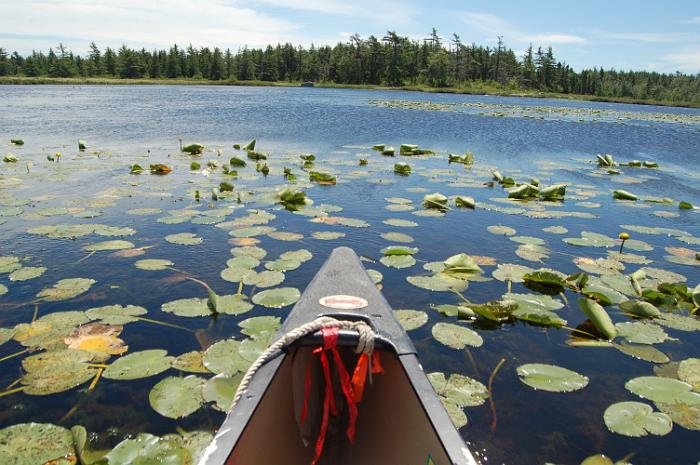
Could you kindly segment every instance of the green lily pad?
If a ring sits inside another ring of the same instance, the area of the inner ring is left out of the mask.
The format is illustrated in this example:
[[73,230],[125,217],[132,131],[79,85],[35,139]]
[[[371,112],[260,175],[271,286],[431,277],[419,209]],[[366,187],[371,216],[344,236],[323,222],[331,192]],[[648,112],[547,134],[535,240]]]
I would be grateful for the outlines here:
[[218,342],[209,347],[204,353],[203,358],[203,364],[208,370],[216,374],[223,374],[228,376],[232,376],[239,372],[245,372],[250,364],[247,360],[243,359],[239,354],[240,342],[232,339],[227,339]]
[[603,307],[591,299],[581,298],[578,301],[580,307],[596,328],[606,339],[613,339],[617,334],[617,330],[609,316]]
[[647,345],[625,344],[615,344],[613,346],[623,353],[638,359],[654,363],[668,363],[670,360],[666,354],[651,346]]
[[197,236],[192,233],[179,233],[165,236],[166,241],[174,244],[185,245],[197,245],[202,243],[202,238]]
[[408,282],[417,287],[433,291],[444,292],[452,290],[456,290],[460,292],[467,288],[468,282],[442,274],[438,274],[433,276],[409,276],[406,278]]
[[17,270],[16,270],[9,274],[9,279],[12,281],[24,281],[28,280],[33,279],[42,275],[46,272],[47,268],[45,267],[23,267]]
[[237,315],[245,313],[249,311],[253,308],[253,305],[248,301],[247,296],[240,294],[235,294],[231,295],[217,295],[215,309],[217,313],[233,315]]
[[147,433],[141,433],[133,439],[127,439],[121,442],[105,456],[109,465],[144,465],[148,464],[181,465],[189,465],[194,464],[192,454],[184,446],[177,441],[170,439],[160,438]]
[[34,371],[26,373],[21,379],[21,383],[26,386],[23,392],[28,395],[46,395],[66,391],[86,382],[95,376],[98,370],[82,362],[70,361],[65,361],[54,364],[46,365]]
[[700,391],[700,358],[689,358],[680,362],[678,369],[678,375],[679,379],[691,385],[695,391]]
[[239,354],[241,358],[247,361],[251,364],[256,361],[261,354],[266,350],[269,345],[269,342],[272,336],[272,333],[261,333],[255,338],[250,338],[242,340],[239,349]]
[[1,284],[0,285],[0,297],[8,292],[8,288],[5,285]]
[[263,337],[268,338],[276,332],[281,327],[281,318],[273,316],[260,316],[249,318],[238,323],[238,324],[243,330],[240,332],[252,338]]
[[428,378],[436,392],[439,396],[460,407],[477,406],[484,404],[489,395],[488,391],[485,385],[478,381],[469,377],[459,374],[453,374],[446,378],[444,373],[437,372],[427,374]]
[[202,395],[202,390],[205,380],[194,375],[190,375],[183,378],[179,377],[168,377],[162,380],[153,387],[149,394],[149,403],[154,410],[163,416],[174,419],[182,418],[187,416],[199,409],[204,402]]
[[692,385],[679,380],[668,378],[653,376],[643,376],[629,380],[624,387],[634,394],[655,402],[664,403],[684,402],[690,405],[696,405],[700,404],[700,394],[692,392]]
[[282,258],[276,260],[267,262],[265,264],[265,268],[272,271],[277,271],[284,272],[294,270],[301,266],[301,262],[296,260],[288,259],[280,259]]
[[209,306],[208,299],[198,298],[189,298],[187,299],[180,299],[165,303],[161,307],[162,311],[185,317],[193,317],[208,316],[212,314],[212,311]]
[[381,257],[380,262],[386,266],[395,268],[400,269],[407,268],[415,265],[416,261],[411,255],[393,255],[391,256],[385,256]]
[[262,260],[267,254],[267,251],[259,247],[255,246],[245,246],[243,247],[236,247],[231,249],[230,251],[233,256],[249,256],[254,258],[258,260]]
[[66,348],[66,349],[47,351],[41,352],[27,357],[22,360],[22,368],[27,372],[36,372],[50,366],[66,362],[95,362],[105,360],[98,353],[82,350]]
[[668,403],[659,403],[655,403],[660,410],[670,416],[673,422],[687,429],[695,431],[700,431],[700,404],[690,404],[682,402]]
[[203,353],[199,351],[190,351],[175,357],[171,364],[172,368],[176,369],[180,371],[195,373],[212,373],[203,365]]
[[242,282],[246,285],[251,285],[260,288],[267,288],[279,285],[285,280],[285,275],[282,271],[269,270],[258,273],[247,273],[242,276]]
[[170,267],[174,266],[174,263],[172,261],[165,259],[143,259],[135,262],[135,267],[142,270],[153,271],[160,271],[168,269]]
[[652,407],[646,404],[638,402],[621,402],[610,405],[604,412],[604,422],[610,431],[623,435],[633,437],[641,437],[650,434],[662,436],[668,434],[672,428],[672,420],[667,414],[659,412],[654,412]]
[[499,225],[492,225],[487,227],[487,231],[495,235],[513,236],[517,233],[515,229],[507,226]]
[[515,252],[519,257],[529,261],[537,262],[541,262],[549,257],[549,249],[545,247],[539,245],[529,244],[523,244],[518,247]]
[[91,252],[111,250],[118,250],[134,248],[135,246],[134,244],[128,241],[120,240],[113,240],[109,241],[105,241],[91,244],[83,247],[83,250],[87,252]]
[[380,272],[376,270],[372,269],[367,269],[367,272],[371,279],[374,284],[380,284],[383,279],[383,274]]
[[346,234],[341,232],[323,231],[312,232],[312,237],[319,240],[333,240],[345,237]]
[[443,322],[434,324],[431,332],[437,341],[449,347],[456,349],[462,349],[468,346],[475,347],[479,347],[483,344],[483,340],[479,334],[468,328],[450,323],[441,323]]
[[414,242],[414,238],[411,236],[406,234],[395,232],[389,232],[381,234],[381,237],[389,241],[405,243],[410,243]]
[[59,280],[53,287],[44,289],[37,294],[38,298],[51,302],[71,299],[87,291],[96,281],[92,279],[84,278],[70,278]]
[[443,397],[439,397],[440,400],[448,414],[449,417],[455,428],[460,429],[468,424],[468,418],[464,412],[463,408],[449,401]]
[[654,324],[643,322],[623,322],[615,324],[617,335],[623,337],[630,343],[647,344],[654,344],[663,342],[669,339],[668,334],[660,327]]
[[118,325],[122,325],[131,322],[138,321],[137,316],[145,315],[148,311],[144,308],[139,306],[126,305],[128,306],[114,305],[92,308],[85,311],[85,315],[92,320],[98,320],[105,324]]
[[568,232],[568,229],[562,226],[549,226],[551,227],[546,227],[542,229],[545,233],[546,232],[554,234],[564,234]]
[[233,400],[238,386],[244,374],[240,373],[231,377],[220,374],[213,377],[206,381],[203,387],[202,394],[206,403],[212,402],[215,409],[224,412],[228,412],[232,406]]
[[155,375],[163,372],[170,368],[173,361],[174,357],[167,355],[167,351],[160,349],[154,349],[134,352],[118,359],[111,363],[104,371],[102,376],[108,379],[123,380],[130,380],[143,378]]
[[428,320],[428,316],[426,312],[414,310],[404,309],[402,310],[396,310],[394,313],[397,319],[403,328],[407,331],[413,330],[418,328],[424,325]]
[[243,282],[247,280],[254,279],[257,274],[254,270],[248,268],[238,267],[236,268],[226,268],[221,271],[220,275],[223,280],[235,283],[239,282]]
[[15,329],[13,328],[0,328],[0,345],[1,345],[7,342],[13,338],[15,333]]
[[522,382],[534,388],[551,392],[569,392],[578,390],[587,386],[588,382],[588,377],[579,374],[571,370],[558,366],[546,364],[531,363],[522,365],[517,368],[517,372]]
[[62,427],[51,424],[35,423],[23,423],[10,426],[0,430],[0,462],[4,465],[32,465],[54,463],[58,465],[69,465],[76,462],[72,462],[67,458],[75,454],[72,435],[70,431]]
[[681,331],[696,331],[700,330],[700,321],[695,318],[689,316],[667,313],[662,313],[659,317],[654,320],[657,324]]
[[444,262],[444,270],[441,272],[449,276],[460,279],[468,279],[470,275],[483,273],[483,269],[480,268],[472,257],[461,252],[460,254],[454,255],[448,258]]
[[395,219],[391,218],[393,219],[389,219],[382,221],[385,224],[390,226],[401,227],[417,227],[418,223],[409,220]]
[[513,264],[498,264],[496,270],[492,271],[492,276],[499,281],[510,281],[514,283],[520,283],[524,281],[524,276],[536,270],[525,266]]
[[285,252],[280,255],[280,258],[284,260],[294,260],[303,263],[312,259],[313,255],[311,252],[305,249],[301,249],[295,250]]
[[298,289],[290,287],[284,287],[280,288],[274,288],[263,291],[254,295],[252,299],[253,303],[257,305],[261,305],[268,308],[281,308],[295,303],[301,295]]

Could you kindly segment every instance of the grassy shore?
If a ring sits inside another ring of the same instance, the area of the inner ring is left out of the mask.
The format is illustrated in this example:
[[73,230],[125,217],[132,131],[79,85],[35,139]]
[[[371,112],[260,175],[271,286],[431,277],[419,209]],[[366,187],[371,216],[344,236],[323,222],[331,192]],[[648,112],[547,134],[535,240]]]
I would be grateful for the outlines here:
[[[434,93],[442,93],[509,96],[517,97],[544,98],[649,105],[684,107],[691,108],[700,108],[700,102],[677,102],[621,97],[606,97],[587,95],[558,93],[507,87],[492,82],[471,82],[459,87],[444,87],[438,88],[422,85],[407,85],[399,87],[392,87],[376,85],[358,85],[327,82],[316,83],[314,87],[331,88],[340,88],[393,91],[398,90]],[[203,79],[193,79],[179,78],[175,79],[163,78],[123,79],[119,78],[99,77],[60,78],[38,77],[2,76],[0,80],[0,85],[12,84],[17,85],[155,85],[200,85],[235,86],[299,87],[301,83],[282,81],[274,82],[253,80],[249,81],[238,81],[230,80],[214,81]]]

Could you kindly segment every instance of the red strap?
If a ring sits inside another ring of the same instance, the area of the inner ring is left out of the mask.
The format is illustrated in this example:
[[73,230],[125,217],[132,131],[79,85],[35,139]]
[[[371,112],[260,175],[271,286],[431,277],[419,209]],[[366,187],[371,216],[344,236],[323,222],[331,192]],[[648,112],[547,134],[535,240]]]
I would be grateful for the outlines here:
[[[339,413],[333,392],[333,385],[327,351],[332,352],[342,391],[346,400],[349,418],[346,434],[350,441],[354,443],[356,432],[356,424],[358,413],[357,404],[361,399],[368,370],[369,356],[362,354],[359,359],[352,380],[343,362],[337,349],[337,343],[339,331],[337,327],[322,328],[323,342],[323,347],[319,347],[313,350],[313,354],[318,355],[322,368],[325,385],[323,405],[323,414],[318,436],[315,445],[315,456],[310,465],[316,465],[322,454],[330,415],[337,416]],[[308,412],[308,404],[310,396],[312,382],[311,377],[311,360],[307,366],[304,390],[305,390],[303,407],[300,416],[300,422],[303,424],[307,418]],[[372,373],[379,373],[383,371],[376,351],[372,359]]]

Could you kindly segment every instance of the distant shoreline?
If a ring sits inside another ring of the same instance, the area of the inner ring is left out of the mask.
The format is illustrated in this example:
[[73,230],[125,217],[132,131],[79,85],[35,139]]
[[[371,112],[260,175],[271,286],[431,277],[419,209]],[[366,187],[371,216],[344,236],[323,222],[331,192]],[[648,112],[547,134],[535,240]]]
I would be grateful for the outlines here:
[[[323,83],[315,83],[315,87],[322,88],[336,88],[391,91],[399,90],[419,92],[502,96],[586,101],[631,104],[650,106],[662,106],[686,108],[700,108],[700,104],[691,102],[674,102],[627,98],[603,97],[599,96],[536,91],[521,89],[512,89],[487,85],[477,82],[473,86],[456,88],[452,87],[437,88],[420,85],[393,87],[377,85],[366,85]],[[128,79],[118,78],[89,77],[83,78],[60,78],[38,77],[2,76],[0,80],[0,85],[194,85],[217,86],[252,86],[275,87],[301,87],[301,82],[274,81],[276,82],[254,80],[248,81],[215,81],[203,79],[163,78]]]

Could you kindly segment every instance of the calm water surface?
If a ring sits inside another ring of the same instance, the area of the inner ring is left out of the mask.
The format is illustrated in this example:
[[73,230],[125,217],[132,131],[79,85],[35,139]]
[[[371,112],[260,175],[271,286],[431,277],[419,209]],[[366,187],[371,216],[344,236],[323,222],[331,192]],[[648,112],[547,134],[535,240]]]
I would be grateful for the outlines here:
[[[271,227],[305,235],[301,242],[286,242],[259,236],[269,260],[290,249],[307,248],[315,257],[287,275],[284,285],[304,288],[333,247],[346,244],[368,259],[366,266],[383,272],[383,292],[394,309],[409,308],[429,312],[430,323],[410,333],[426,370],[465,374],[485,383],[501,358],[507,359],[492,385],[498,421],[493,431],[490,405],[466,409],[470,423],[460,431],[483,463],[513,465],[542,463],[577,464],[588,455],[603,452],[616,459],[634,452],[633,464],[694,464],[698,462],[697,433],[677,426],[665,437],[628,438],[607,431],[602,414],[611,403],[637,399],[623,387],[632,377],[652,375],[652,363],[634,359],[612,349],[567,347],[568,331],[516,323],[475,328],[485,341],[481,348],[456,351],[434,341],[430,329],[436,321],[455,322],[432,309],[431,305],[458,302],[453,294],[424,291],[407,283],[406,276],[428,274],[421,265],[462,252],[535,268],[548,267],[570,274],[580,271],[571,260],[576,257],[603,258],[606,249],[571,247],[560,240],[588,230],[616,237],[624,224],[676,228],[700,237],[698,213],[678,211],[676,204],[635,203],[636,208],[610,201],[611,189],[627,189],[643,197],[668,197],[700,204],[697,167],[700,161],[700,110],[550,100],[329,89],[148,86],[1,86],[0,91],[0,149],[21,159],[17,164],[0,163],[0,256],[20,256],[27,266],[46,266],[49,271],[39,278],[16,283],[0,275],[9,292],[0,298],[0,328],[31,320],[35,293],[66,277],[89,277],[98,281],[87,294],[64,302],[40,304],[39,315],[119,303],[146,306],[149,317],[198,330],[197,336],[146,322],[129,323],[122,336],[131,351],[165,347],[172,356],[199,349],[214,341],[239,334],[237,323],[246,317],[273,313],[284,318],[289,308],[271,312],[260,308],[239,317],[183,318],[162,312],[159,306],[176,298],[205,297],[201,287],[175,272],[149,272],[136,269],[132,262],[144,258],[168,258],[181,270],[200,278],[222,293],[234,293],[236,286],[219,278],[232,248],[228,231],[210,224],[157,222],[170,211],[189,207],[203,213],[218,206],[231,209],[219,222],[246,215],[246,208],[264,208],[277,216]],[[162,375],[131,382],[102,380],[90,396],[80,389],[42,397],[17,394],[0,399],[0,427],[31,421],[57,423],[75,404],[79,407],[64,425],[82,424],[100,435],[100,443],[113,446],[127,434],[146,431],[156,434],[172,433],[176,428],[214,430],[224,416],[207,407],[180,421],[164,419],[148,406],[148,393],[157,380],[177,374],[172,369]],[[541,210],[579,212],[595,217],[535,218],[496,209],[452,210],[440,218],[414,216],[412,211],[393,212],[385,208],[389,197],[410,198],[419,211],[423,193],[416,188],[473,196],[478,203],[512,208],[501,188],[484,186],[492,168],[522,181],[536,175],[544,184],[568,183],[566,202],[541,206]],[[339,215],[368,221],[369,229],[320,224],[265,203],[263,193],[283,186],[282,166],[289,166],[303,179],[298,154],[315,153],[318,168],[338,174],[337,186],[310,186],[305,190],[315,203],[342,206]],[[235,154],[232,145],[254,138],[260,151],[270,154],[271,175],[265,178],[245,167],[235,189],[255,193],[246,206],[224,201],[213,204],[193,202],[194,188],[204,196],[223,179],[221,173],[190,173],[189,158],[178,152],[178,140],[202,143],[208,148],[202,159],[223,162]],[[379,107],[373,100],[406,100],[453,104],[476,103],[562,108],[575,114],[590,108],[608,111],[688,115],[688,122],[651,122],[645,119],[578,121],[579,117],[543,115],[545,119],[485,116],[475,112],[451,112]],[[148,250],[142,257],[123,258],[102,251],[88,257],[81,247],[107,238],[50,239],[25,232],[29,228],[45,224],[90,222],[135,228],[136,235],[125,238]],[[570,368],[591,378],[585,390],[564,394],[536,391],[520,382],[514,369],[524,363],[550,363]],[[698,267],[665,262],[665,246],[699,249],[670,236],[632,234],[655,248],[643,253],[655,267],[684,275],[690,288],[699,283]],[[398,231],[412,236],[419,250],[415,267],[397,270],[380,264],[381,248],[391,244],[379,234]],[[488,225],[515,227],[518,235],[542,237],[551,253],[541,262],[526,261],[514,253],[519,244],[486,231]],[[611,153],[620,161],[634,159],[659,161],[660,170],[625,169],[620,176],[600,175],[591,162],[597,153]],[[666,329],[677,340],[655,345],[674,361],[698,356],[698,334]],[[438,156],[404,159],[383,157],[369,148],[375,143],[414,143],[438,152]],[[505,282],[472,282],[465,295],[474,303],[498,299],[505,291]],[[174,168],[167,177],[128,175],[130,164],[166,163]],[[20,357],[0,362],[0,388],[20,377]],[[203,244],[189,247],[165,242],[164,235],[189,231],[203,238]],[[574,328],[585,319],[568,292],[569,305],[558,312]],[[475,153],[475,168],[447,164],[446,154],[468,151]],[[408,178],[393,175],[394,161],[409,161],[415,170]],[[416,228],[397,228],[382,223],[390,217],[419,222]],[[312,232],[337,231],[347,235],[332,241],[315,240]],[[0,347],[0,359],[23,348],[12,340]],[[127,210],[149,207],[163,212],[144,216],[126,215]],[[563,235],[542,232],[543,227],[562,225],[570,231]],[[85,139],[90,149],[82,155],[77,152],[77,139]],[[47,162],[46,154],[63,153],[61,164]],[[10,198],[23,199],[18,210],[10,211]],[[10,146],[9,138],[24,138],[24,147]],[[51,207],[68,208],[60,215],[46,214]],[[86,209],[101,214],[94,218],[79,218]],[[616,310],[610,310],[615,322],[628,320]],[[624,273],[630,273],[642,265],[627,264]],[[515,284],[512,292],[530,292],[520,284]],[[366,167],[357,166],[359,157],[370,159]],[[485,264],[486,277],[496,268]]]

